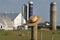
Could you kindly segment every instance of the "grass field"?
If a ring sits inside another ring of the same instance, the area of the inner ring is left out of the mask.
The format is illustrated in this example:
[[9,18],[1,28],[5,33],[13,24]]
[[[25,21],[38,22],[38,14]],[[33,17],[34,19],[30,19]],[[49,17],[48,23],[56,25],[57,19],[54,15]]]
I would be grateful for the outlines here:
[[[0,30],[0,40],[31,40],[31,30],[25,30],[13,31],[6,31]],[[52,36],[53,36],[53,40],[60,40],[60,31],[52,32],[54,31],[44,31],[38,30],[38,40],[52,40]]]

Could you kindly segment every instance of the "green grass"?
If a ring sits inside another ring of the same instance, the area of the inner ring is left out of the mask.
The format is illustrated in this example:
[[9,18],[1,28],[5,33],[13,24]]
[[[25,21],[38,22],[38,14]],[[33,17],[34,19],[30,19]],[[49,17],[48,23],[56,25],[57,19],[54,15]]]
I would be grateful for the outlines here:
[[[0,30],[0,40],[31,40],[31,30],[25,30],[13,31],[8,31]],[[52,32],[54,31],[44,31],[38,30],[38,40],[41,40],[41,33],[42,35],[42,40],[51,40],[52,39],[52,35],[53,35],[53,39],[56,40],[60,40],[60,31]]]

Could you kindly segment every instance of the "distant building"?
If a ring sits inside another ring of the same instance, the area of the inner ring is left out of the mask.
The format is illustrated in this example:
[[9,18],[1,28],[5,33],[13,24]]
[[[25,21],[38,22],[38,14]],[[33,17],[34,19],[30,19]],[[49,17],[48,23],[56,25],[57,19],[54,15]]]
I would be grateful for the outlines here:
[[1,29],[6,30],[13,30],[13,21],[9,20],[11,19],[5,16],[1,16],[3,17],[0,17],[0,29],[3,30]]
[[50,30],[51,29],[50,26],[50,22],[45,22],[43,23],[39,23],[38,25],[38,29],[45,30]]
[[17,30],[18,26],[23,27],[24,27],[24,24],[26,24],[26,20],[25,19],[20,12],[18,15],[14,20],[14,29]]
[[1,29],[6,30],[17,30],[18,28],[19,26],[19,28],[22,27],[23,27],[25,30],[27,26],[23,24],[26,24],[26,21],[24,17],[23,17],[21,13],[19,13],[16,18],[12,21],[9,17],[5,16],[1,16],[0,19],[0,29],[3,30]]
[[[10,14],[9,16],[11,16],[13,19],[14,20],[11,19],[7,16],[4,14],[5,16],[0,17],[0,20],[4,21],[2,22],[4,23],[0,22],[0,29],[9,30],[16,30],[20,28],[20,27],[24,27],[22,28],[27,29],[29,27],[27,25],[23,25],[27,23],[29,19],[33,14],[33,2],[31,1],[30,0],[26,6],[24,3],[22,10],[21,14],[20,12],[14,19]],[[13,16],[14,16],[14,15],[13,14]]]

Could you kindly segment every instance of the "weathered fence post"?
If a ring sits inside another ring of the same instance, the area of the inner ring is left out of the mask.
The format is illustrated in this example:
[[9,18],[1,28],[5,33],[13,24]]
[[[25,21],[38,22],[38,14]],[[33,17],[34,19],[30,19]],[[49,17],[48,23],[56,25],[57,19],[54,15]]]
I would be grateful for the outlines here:
[[32,27],[31,33],[32,31],[31,36],[32,37],[31,40],[38,40],[37,37],[38,25],[40,22],[41,18],[38,16],[31,16],[29,22],[28,21],[27,25]]

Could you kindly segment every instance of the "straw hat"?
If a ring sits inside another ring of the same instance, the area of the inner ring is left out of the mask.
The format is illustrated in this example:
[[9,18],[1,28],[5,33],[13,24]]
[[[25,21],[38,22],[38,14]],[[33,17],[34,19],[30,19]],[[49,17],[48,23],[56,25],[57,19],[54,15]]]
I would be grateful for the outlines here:
[[33,23],[34,22],[39,21],[37,20],[42,19],[38,16],[31,16],[29,21]]

